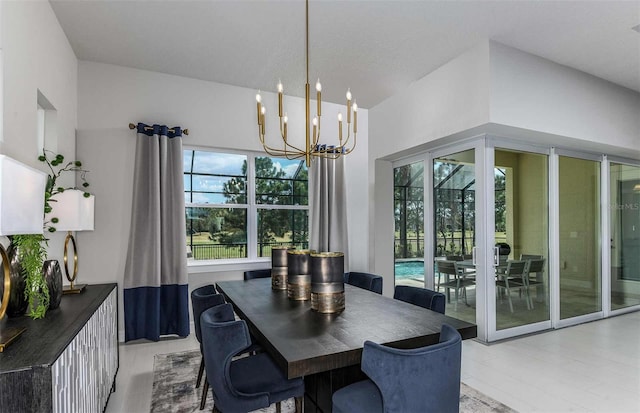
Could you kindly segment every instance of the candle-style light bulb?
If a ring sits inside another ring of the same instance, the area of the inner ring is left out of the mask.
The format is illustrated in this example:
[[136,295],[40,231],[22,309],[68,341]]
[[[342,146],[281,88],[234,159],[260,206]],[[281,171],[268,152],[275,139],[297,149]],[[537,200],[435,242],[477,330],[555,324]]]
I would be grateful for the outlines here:
[[357,132],[357,112],[358,106],[354,99],[353,108],[353,112],[354,116],[353,121],[353,127],[354,137]]
[[318,79],[315,86],[316,87],[317,95],[317,116],[321,116],[321,91],[322,87],[319,79]]
[[284,124],[283,129],[283,138],[286,143],[287,140],[287,127],[288,117],[286,112],[285,112],[283,120]]
[[347,102],[347,124],[350,124],[351,122],[351,103],[352,95],[351,96],[350,88],[349,87],[346,94]]
[[313,124],[313,132],[312,134],[314,144],[316,142],[317,130],[317,126],[318,122],[317,117],[314,117],[312,122]]
[[261,108],[261,114],[264,115],[266,111],[266,107],[263,105]]
[[338,121],[341,122],[342,122],[343,119],[342,114],[340,111],[337,116],[338,117]]
[[261,98],[260,91],[258,91],[257,95],[256,93],[257,109],[257,117],[258,125],[261,125],[262,121],[261,116]]
[[343,113],[339,112],[337,118],[338,116],[338,130],[339,136],[338,136],[340,144],[341,146],[342,144],[342,114]]
[[277,85],[278,95],[278,113],[279,117],[282,117],[283,109],[283,86],[280,80],[279,80]]

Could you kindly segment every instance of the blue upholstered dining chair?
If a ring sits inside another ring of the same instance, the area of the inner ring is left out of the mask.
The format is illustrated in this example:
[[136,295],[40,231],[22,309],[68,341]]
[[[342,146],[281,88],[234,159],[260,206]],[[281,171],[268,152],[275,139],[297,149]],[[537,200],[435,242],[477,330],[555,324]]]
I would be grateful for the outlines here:
[[271,276],[271,269],[260,269],[256,270],[252,270],[246,271],[244,273],[244,279],[245,281],[258,278],[270,278]]
[[[201,334],[200,317],[203,312],[208,309],[214,307],[224,304],[224,299],[222,295],[217,293],[214,285],[207,285],[194,289],[191,293],[192,311],[195,329],[196,337],[200,345],[201,354],[203,354],[202,338]],[[196,389],[200,386],[202,380],[205,363],[204,356],[202,356],[196,383]],[[206,379],[201,401],[200,410],[204,409],[208,387]],[[231,320],[233,320],[234,316],[232,311],[231,316]]]
[[333,393],[333,413],[419,412],[424,413],[435,412],[440,413],[459,412],[461,358],[461,335],[452,327],[444,323],[441,329],[440,342],[434,345],[413,349],[396,349],[365,341],[361,369],[370,379],[351,384]]
[[383,281],[381,276],[373,274],[361,272],[350,272],[345,274],[344,281],[349,284],[355,286],[375,292],[382,295]]
[[302,400],[304,393],[304,381],[300,378],[288,379],[267,353],[260,353],[249,357],[233,358],[237,354],[247,350],[252,345],[248,329],[244,320],[218,322],[216,316],[217,308],[213,308],[202,313],[201,320],[205,366],[209,383],[212,389],[214,401],[214,412],[232,413],[237,412],[246,412],[267,407],[274,403],[279,412],[281,401],[295,397],[296,413],[302,413]]
[[416,287],[399,285],[395,287],[394,294],[394,299],[396,299],[426,308],[430,310],[445,314],[445,295],[428,289]]

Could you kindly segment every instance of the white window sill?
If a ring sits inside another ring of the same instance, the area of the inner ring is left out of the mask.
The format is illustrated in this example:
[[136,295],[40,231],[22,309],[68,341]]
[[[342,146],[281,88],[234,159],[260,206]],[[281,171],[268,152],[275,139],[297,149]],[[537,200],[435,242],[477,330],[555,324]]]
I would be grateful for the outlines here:
[[189,260],[188,263],[188,273],[191,274],[219,272],[234,271],[244,271],[262,269],[271,267],[271,259],[262,257],[264,258],[250,259],[228,259],[199,261]]

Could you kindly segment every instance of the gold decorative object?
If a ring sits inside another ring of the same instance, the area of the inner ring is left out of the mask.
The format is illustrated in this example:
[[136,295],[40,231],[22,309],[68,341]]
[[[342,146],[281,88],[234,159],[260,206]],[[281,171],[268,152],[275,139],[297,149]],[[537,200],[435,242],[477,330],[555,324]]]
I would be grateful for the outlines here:
[[[95,196],[91,195],[85,196],[84,191],[73,189],[68,189],[55,195],[52,200],[56,202],[55,211],[48,215],[54,216],[59,220],[56,225],[56,229],[68,231],[65,239],[63,260],[64,264],[65,275],[70,284],[63,287],[63,294],[77,294],[83,291],[87,284],[75,284],[78,272],[78,255],[76,241],[71,231],[92,231],[94,228],[94,214]],[[70,242],[73,247],[73,273],[69,269],[69,246]]]
[[287,279],[287,295],[289,299],[299,301],[305,301],[310,299],[311,289],[310,255],[311,251],[307,250],[288,250],[287,253],[288,260],[287,261],[288,266],[287,267],[288,272]]
[[287,276],[288,272],[287,267],[287,251],[295,247],[279,246],[274,246],[272,249],[272,267],[271,271],[272,287],[273,290],[287,290]]
[[[283,111],[283,86],[280,81],[277,86],[278,94],[278,112],[281,136],[283,143],[280,148],[269,146],[265,141],[265,117],[266,109],[262,102],[260,91],[256,94],[257,108],[257,122],[260,141],[266,153],[270,155],[290,159],[305,158],[307,167],[310,167],[312,157],[321,157],[334,159],[352,152],[356,145],[357,123],[357,104],[348,88],[346,94],[347,137],[343,142],[343,122],[342,113],[338,113],[338,145],[319,144],[321,121],[321,92],[322,88],[319,78],[316,85],[317,114],[311,121],[310,114],[309,54],[309,25],[308,0],[306,0],[305,11],[306,19],[305,23],[306,45],[305,53],[306,61],[305,108],[305,148],[303,149],[291,144],[288,138],[288,130],[287,126],[288,120],[287,113]],[[353,133],[353,142],[349,147],[351,135]],[[351,114],[353,110],[353,123]]]
[[341,252],[323,252],[319,253],[311,253],[311,309],[321,313],[339,313],[345,309],[344,278],[344,254]]

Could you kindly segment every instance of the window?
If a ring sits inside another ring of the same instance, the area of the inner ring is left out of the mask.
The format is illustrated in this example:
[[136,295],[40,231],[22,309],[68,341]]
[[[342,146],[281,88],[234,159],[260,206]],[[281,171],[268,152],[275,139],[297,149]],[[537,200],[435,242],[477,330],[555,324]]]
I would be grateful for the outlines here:
[[308,248],[308,172],[303,160],[291,160],[261,156],[245,153],[227,153],[189,149],[184,150],[184,183],[185,191],[187,242],[190,259],[195,261],[227,259],[254,259],[260,257],[270,257],[272,246],[293,246],[297,248]]

